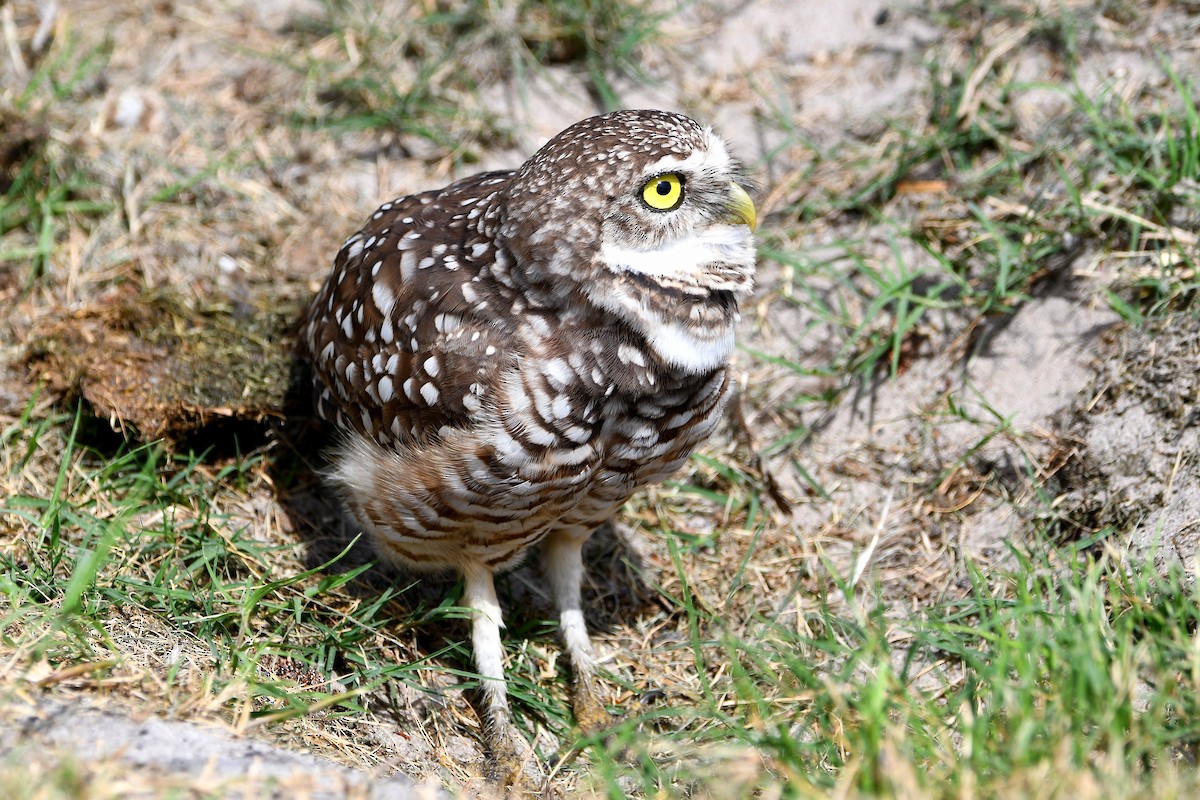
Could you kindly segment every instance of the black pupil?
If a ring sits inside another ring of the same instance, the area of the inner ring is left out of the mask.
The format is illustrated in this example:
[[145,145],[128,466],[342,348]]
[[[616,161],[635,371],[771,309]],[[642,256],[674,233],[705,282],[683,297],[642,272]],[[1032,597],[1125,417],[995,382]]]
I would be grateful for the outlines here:
[[666,180],[660,180],[656,186],[656,192],[661,196],[665,196],[671,193],[671,183]]

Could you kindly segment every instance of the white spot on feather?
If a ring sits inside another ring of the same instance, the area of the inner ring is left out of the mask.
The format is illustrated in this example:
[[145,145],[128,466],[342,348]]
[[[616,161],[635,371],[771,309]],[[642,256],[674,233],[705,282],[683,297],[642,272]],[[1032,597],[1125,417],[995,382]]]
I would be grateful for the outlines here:
[[560,358],[553,358],[546,362],[543,373],[556,389],[561,389],[570,383],[574,375],[567,362]]
[[407,283],[411,282],[416,272],[417,259],[416,252],[412,250],[404,250],[401,255],[400,265],[402,282]]
[[556,419],[565,419],[570,415],[572,408],[569,398],[563,394],[556,396],[552,404],[552,413]]
[[372,288],[372,298],[380,312],[386,317],[390,315],[394,307],[396,300],[396,296],[385,282],[381,281],[377,281]]
[[642,367],[646,366],[646,361],[644,355],[639,349],[623,343],[618,346],[617,356],[621,362],[627,364],[631,363]]

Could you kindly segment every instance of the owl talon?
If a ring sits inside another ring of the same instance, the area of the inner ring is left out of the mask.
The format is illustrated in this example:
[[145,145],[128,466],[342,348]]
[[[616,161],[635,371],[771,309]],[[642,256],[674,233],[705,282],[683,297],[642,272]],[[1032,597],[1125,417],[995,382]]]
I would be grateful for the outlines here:
[[587,736],[610,727],[615,719],[600,700],[594,676],[590,675],[578,676],[573,683],[572,694],[572,705],[576,725],[582,735]]
[[520,747],[520,738],[510,726],[502,732],[497,731],[486,737],[490,756],[488,775],[489,782],[498,787],[506,789],[515,788],[534,788],[525,784],[530,783],[526,774],[526,766],[534,761],[533,753],[526,747]]
[[530,745],[526,743],[510,722],[489,724],[485,739],[488,750],[486,780],[492,796],[505,798],[548,797],[546,769]]

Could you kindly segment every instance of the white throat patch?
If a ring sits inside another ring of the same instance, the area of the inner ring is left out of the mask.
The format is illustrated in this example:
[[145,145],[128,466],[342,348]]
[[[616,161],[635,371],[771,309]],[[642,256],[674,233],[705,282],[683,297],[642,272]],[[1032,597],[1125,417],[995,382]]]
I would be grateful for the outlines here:
[[662,360],[688,374],[698,374],[717,368],[726,362],[734,347],[734,330],[732,324],[717,339],[698,338],[677,322],[665,320],[656,314],[648,323],[644,334],[649,345]]

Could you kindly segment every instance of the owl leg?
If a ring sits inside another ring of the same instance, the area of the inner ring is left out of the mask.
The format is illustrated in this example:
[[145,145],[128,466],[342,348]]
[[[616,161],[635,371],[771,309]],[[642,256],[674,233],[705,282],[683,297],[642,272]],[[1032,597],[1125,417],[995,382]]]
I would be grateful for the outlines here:
[[475,667],[480,676],[484,708],[483,721],[486,741],[493,759],[491,779],[506,786],[520,783],[529,754],[512,722],[507,696],[503,665],[504,652],[500,632],[503,626],[502,613],[496,596],[493,574],[488,568],[481,567],[464,570],[464,606],[472,610],[472,642]]
[[582,548],[592,531],[573,528],[553,532],[543,543],[543,553],[546,573],[550,582],[560,617],[560,629],[572,664],[573,674],[572,706],[577,725],[585,734],[608,727],[612,720],[599,696],[595,674],[595,656],[587,631],[581,601],[581,586],[584,572]]

